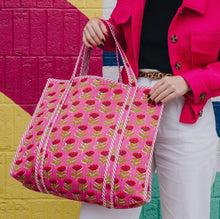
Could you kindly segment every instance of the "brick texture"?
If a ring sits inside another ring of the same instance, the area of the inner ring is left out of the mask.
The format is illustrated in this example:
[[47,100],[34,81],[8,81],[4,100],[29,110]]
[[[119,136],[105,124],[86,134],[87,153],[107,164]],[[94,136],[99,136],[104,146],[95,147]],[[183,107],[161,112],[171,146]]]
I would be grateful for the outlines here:
[[22,57],[22,68],[21,87],[21,104],[27,104],[36,103],[38,99],[38,70],[37,65],[38,65],[36,57]]
[[30,39],[29,32],[29,11],[25,10],[15,10],[13,14],[13,18],[14,26],[13,33],[14,55],[29,55],[29,37]]
[[4,0],[4,6],[7,8],[11,8],[20,7],[20,0]]
[[[103,17],[108,17],[116,0],[104,0],[104,10],[102,8],[102,0],[93,1],[59,0],[0,0],[0,113],[0,174],[1,178],[0,183],[0,219],[21,219],[25,218],[56,219],[77,219],[80,211],[80,203],[34,192],[25,188],[19,183],[14,180],[9,174],[9,170],[19,142],[29,121],[39,99],[42,91],[48,78],[69,79],[74,67],[76,60],[82,41],[82,31],[84,26],[89,19],[69,2],[73,3],[90,17],[101,16],[104,11]],[[140,219],[161,219],[159,189],[157,175],[153,178],[152,201],[143,207]],[[215,182],[212,188],[211,212],[210,219],[220,219],[220,173],[217,173]],[[92,55],[89,74],[102,75],[102,51],[99,49],[94,49]],[[109,66],[114,61],[108,58]]]
[[[82,30],[89,19],[74,6],[65,0],[33,0],[29,1],[25,0],[0,0],[0,7],[4,10],[0,10],[0,91],[4,93],[23,108],[28,113],[32,114],[48,77],[53,77],[65,79],[69,79],[73,70],[71,63],[69,67],[56,65],[56,60],[62,57],[66,60],[76,60],[82,43]],[[102,75],[102,51],[99,49],[94,49],[91,61],[93,67],[88,74]],[[91,10],[94,10],[94,4],[89,3]],[[84,0],[84,7],[86,6]]]
[[7,11],[0,10],[0,45],[0,55],[12,55],[12,20],[12,11],[10,10],[5,10]]
[[80,44],[78,43],[82,41],[79,34],[80,28],[79,15],[79,11],[65,11],[64,14],[64,31],[63,35],[64,39],[64,43],[63,47],[64,47],[63,51],[64,55],[70,55],[72,54],[77,55],[78,52],[80,48],[79,49]]
[[44,56],[46,55],[47,37],[47,14],[45,10],[30,10],[30,55],[35,56]]
[[[1,178],[0,183],[0,219],[20,219],[24,218],[41,219],[78,219],[80,211],[80,202],[77,202],[31,191],[24,187],[18,182],[10,176],[9,171],[19,143],[24,132],[30,120],[40,96],[48,78],[69,79],[73,71],[80,48],[82,44],[82,34],[80,33],[88,20],[86,16],[66,0],[0,0],[0,174]],[[102,74],[102,51],[96,49],[92,52],[90,73],[98,75]]]
[[64,19],[62,10],[51,10],[49,11],[48,12],[48,31],[47,50],[47,54],[50,55],[55,55],[62,56],[63,54],[63,45],[64,41],[63,34],[63,19]]

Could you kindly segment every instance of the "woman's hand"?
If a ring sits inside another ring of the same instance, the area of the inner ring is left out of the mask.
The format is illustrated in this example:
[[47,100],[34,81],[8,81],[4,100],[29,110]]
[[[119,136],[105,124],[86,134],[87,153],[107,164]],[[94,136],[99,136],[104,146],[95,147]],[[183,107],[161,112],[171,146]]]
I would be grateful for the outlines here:
[[83,33],[83,43],[88,47],[92,49],[92,47],[93,45],[103,49],[104,47],[105,39],[106,41],[105,34],[106,36],[108,35],[108,31],[104,23],[98,18],[93,18],[89,20],[84,28]]
[[163,78],[154,85],[149,93],[150,99],[153,103],[164,103],[176,97],[182,96],[183,95],[192,89],[190,87],[189,85],[183,77],[179,76],[166,76]]

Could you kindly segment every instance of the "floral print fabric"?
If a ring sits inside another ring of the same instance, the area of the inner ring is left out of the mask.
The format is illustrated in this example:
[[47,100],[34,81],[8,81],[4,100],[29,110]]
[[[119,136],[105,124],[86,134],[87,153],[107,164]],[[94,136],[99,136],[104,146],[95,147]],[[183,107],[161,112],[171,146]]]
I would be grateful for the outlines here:
[[[29,189],[79,201],[102,205],[108,208],[130,208],[140,206],[151,200],[151,184],[150,167],[154,143],[163,106],[148,104],[148,94],[150,90],[145,87],[133,87],[107,79],[91,76],[83,76],[75,78],[67,95],[63,96],[65,89],[68,85],[69,81],[49,79],[30,123],[22,138],[11,169],[11,175]],[[57,104],[61,98],[65,99],[61,104]]]

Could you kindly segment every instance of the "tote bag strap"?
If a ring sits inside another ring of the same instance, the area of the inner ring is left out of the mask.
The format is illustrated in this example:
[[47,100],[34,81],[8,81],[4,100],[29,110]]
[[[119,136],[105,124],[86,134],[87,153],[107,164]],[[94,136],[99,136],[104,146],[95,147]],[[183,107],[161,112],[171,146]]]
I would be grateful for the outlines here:
[[[83,60],[82,63],[85,63],[81,65],[80,75],[79,73],[79,75],[83,76],[87,75],[89,68],[89,63],[91,54],[91,50],[86,47],[84,50],[84,51],[82,59]],[[118,67],[119,77],[119,82],[123,83],[122,82],[122,78],[121,75],[120,71],[121,73],[120,64],[119,51],[117,47],[116,48],[116,58]],[[87,63],[86,61],[87,59]],[[89,51],[86,51],[87,50]]]
[[[109,28],[115,42],[116,48],[116,53],[119,70],[120,71],[119,58],[118,52],[119,53],[120,53],[126,72],[128,79],[129,85],[133,87],[137,86],[137,80],[133,71],[124,52],[121,47],[116,37],[115,31],[113,26],[107,21]],[[70,82],[74,82],[73,81],[76,76],[77,71],[79,67],[79,64],[81,59],[82,57],[82,64],[81,65],[80,75],[87,75],[89,66],[90,55],[91,53],[90,49],[88,48],[83,44],[80,51],[73,73],[70,79]],[[82,55],[83,53],[83,59],[82,56]],[[121,72],[118,73],[122,74],[121,73]],[[84,50],[84,54],[83,52]]]

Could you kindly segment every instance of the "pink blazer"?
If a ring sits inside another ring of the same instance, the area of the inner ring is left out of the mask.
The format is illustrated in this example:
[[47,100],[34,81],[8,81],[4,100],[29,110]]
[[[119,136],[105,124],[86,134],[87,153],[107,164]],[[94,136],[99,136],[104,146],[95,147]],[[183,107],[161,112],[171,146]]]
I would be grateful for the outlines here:
[[[220,95],[220,63],[218,60],[220,57],[220,0],[183,0],[181,7],[179,8],[170,25],[168,32],[168,45],[169,55],[173,73],[175,75],[181,75],[189,84],[192,90],[193,91],[184,95],[185,101],[180,118],[180,122],[187,123],[195,123],[200,116],[202,116],[203,108],[209,98]],[[122,46],[126,52],[126,55],[133,69],[136,76],[138,76],[138,64],[140,45],[140,41],[143,13],[146,0],[118,0],[109,20],[108,21],[115,27],[118,39]],[[115,47],[111,36],[106,39],[104,50],[109,51],[115,51]],[[122,76],[124,83],[128,83],[123,68]],[[105,20],[101,20],[105,23]]]

